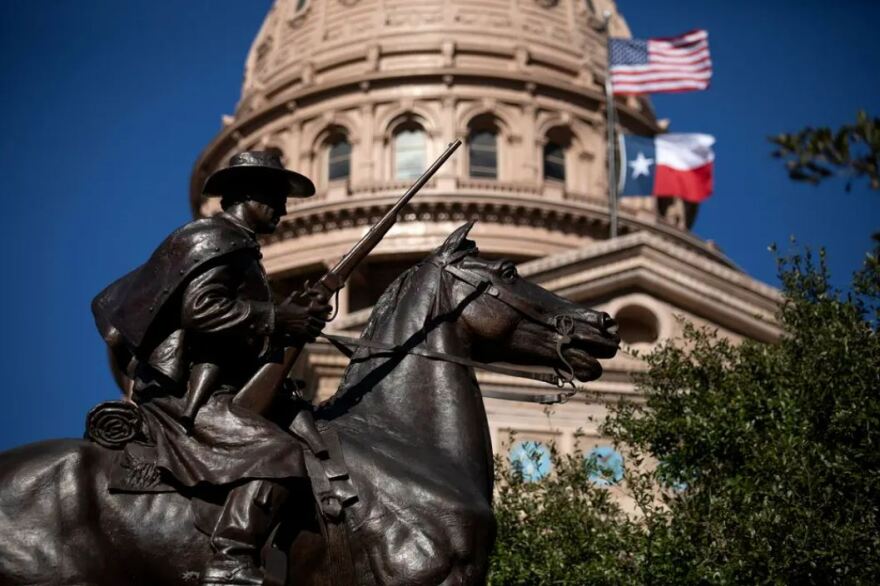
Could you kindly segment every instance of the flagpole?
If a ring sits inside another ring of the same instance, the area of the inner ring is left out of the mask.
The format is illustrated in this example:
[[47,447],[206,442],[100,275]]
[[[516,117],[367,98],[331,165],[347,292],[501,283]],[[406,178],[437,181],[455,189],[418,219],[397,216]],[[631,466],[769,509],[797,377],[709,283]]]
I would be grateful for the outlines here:
[[616,167],[615,136],[616,115],[610,69],[611,55],[611,34],[610,29],[611,11],[604,11],[604,22],[606,35],[607,63],[605,82],[606,111],[607,119],[607,132],[608,184],[610,219],[610,238],[616,238],[618,234],[618,180]]

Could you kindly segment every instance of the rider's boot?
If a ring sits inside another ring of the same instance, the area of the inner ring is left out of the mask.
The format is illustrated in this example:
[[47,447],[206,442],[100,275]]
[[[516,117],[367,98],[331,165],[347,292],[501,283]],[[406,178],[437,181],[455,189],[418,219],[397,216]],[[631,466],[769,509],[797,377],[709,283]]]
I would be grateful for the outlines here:
[[260,552],[271,530],[280,508],[287,496],[287,490],[279,484],[264,480],[253,480],[230,491],[227,497],[224,509],[211,536],[211,546],[215,554],[202,573],[200,579],[200,585],[229,586],[262,586],[264,573],[260,566]]

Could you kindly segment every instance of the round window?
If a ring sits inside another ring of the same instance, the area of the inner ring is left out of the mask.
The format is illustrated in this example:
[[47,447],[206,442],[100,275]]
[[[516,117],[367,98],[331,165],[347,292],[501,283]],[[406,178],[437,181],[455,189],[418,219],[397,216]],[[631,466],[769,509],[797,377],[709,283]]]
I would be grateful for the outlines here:
[[624,463],[622,455],[610,446],[598,446],[591,450],[585,457],[588,476],[591,482],[598,486],[609,486],[617,484],[623,478],[624,472]]
[[621,341],[627,344],[648,343],[655,343],[659,337],[659,323],[654,313],[645,307],[636,305],[628,305],[620,309],[615,316]]
[[510,463],[514,470],[518,474],[527,482],[536,482],[546,477],[551,472],[552,468],[550,449],[544,443],[533,441],[520,441],[513,445],[508,456]]

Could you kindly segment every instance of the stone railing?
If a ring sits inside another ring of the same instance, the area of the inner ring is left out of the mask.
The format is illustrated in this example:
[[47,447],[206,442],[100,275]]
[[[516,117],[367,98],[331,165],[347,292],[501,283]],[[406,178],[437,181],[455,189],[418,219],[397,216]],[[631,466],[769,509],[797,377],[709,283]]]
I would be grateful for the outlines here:
[[458,188],[463,190],[490,191],[496,193],[520,196],[536,196],[539,189],[537,185],[528,183],[518,182],[506,182],[489,179],[466,178],[457,180]]

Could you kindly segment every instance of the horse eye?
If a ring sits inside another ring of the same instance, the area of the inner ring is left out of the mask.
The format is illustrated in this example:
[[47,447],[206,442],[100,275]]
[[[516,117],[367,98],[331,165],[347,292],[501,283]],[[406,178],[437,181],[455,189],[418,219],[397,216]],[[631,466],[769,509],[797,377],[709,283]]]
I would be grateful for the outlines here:
[[515,266],[511,265],[506,265],[502,270],[501,275],[503,279],[508,280],[514,280],[518,275]]

